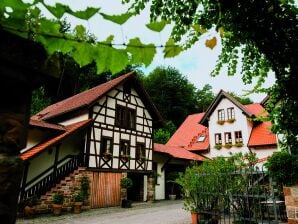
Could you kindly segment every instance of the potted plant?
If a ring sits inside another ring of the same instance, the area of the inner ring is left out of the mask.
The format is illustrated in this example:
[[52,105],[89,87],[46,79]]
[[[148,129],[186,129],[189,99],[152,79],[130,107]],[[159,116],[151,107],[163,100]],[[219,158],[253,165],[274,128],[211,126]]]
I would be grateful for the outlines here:
[[120,179],[120,187],[125,190],[125,197],[126,198],[122,199],[121,203],[121,207],[124,208],[131,208],[131,200],[128,200],[127,197],[127,189],[131,188],[133,186],[133,182],[131,178],[128,177],[124,177]]
[[177,183],[175,182],[179,175],[178,172],[174,171],[172,172],[170,172],[167,176],[167,182],[169,185],[169,199],[171,200],[175,200],[176,198],[176,188]]
[[64,196],[63,192],[56,192],[58,193],[54,193],[52,199],[52,207],[53,215],[58,216],[56,215],[61,215],[63,203],[64,201]]
[[35,214],[36,210],[35,208],[36,206],[39,202],[39,201],[36,195],[32,195],[34,196],[29,197],[21,203],[21,205],[23,209],[23,213],[24,217],[30,218],[31,217]]
[[83,204],[84,197],[83,196],[83,192],[79,190],[77,191],[75,191],[72,196],[74,202],[73,205],[73,211],[76,215],[77,214],[81,213],[81,208]]
[[83,200],[83,204],[86,205],[90,204],[89,203],[89,195],[90,181],[88,176],[87,175],[83,175],[80,181],[80,189],[82,193]]

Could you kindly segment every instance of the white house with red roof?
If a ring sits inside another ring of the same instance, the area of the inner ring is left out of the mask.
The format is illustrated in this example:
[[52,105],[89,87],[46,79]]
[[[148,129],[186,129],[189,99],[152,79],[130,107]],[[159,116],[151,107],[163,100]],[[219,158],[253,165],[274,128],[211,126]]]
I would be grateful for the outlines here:
[[84,167],[91,181],[90,196],[91,207],[102,207],[119,205],[121,201],[120,179],[125,176],[132,178],[134,183],[133,187],[128,193],[129,199],[140,201],[153,200],[154,193],[148,192],[148,188],[151,183],[148,179],[152,173],[153,147],[153,129],[162,125],[162,118],[134,73],[128,73],[110,81],[49,106],[31,118],[29,136],[27,146],[21,153],[21,158],[25,161],[26,166],[22,186],[21,200],[34,195],[40,196],[44,194],[58,183],[66,185],[64,178],[72,179],[70,175],[80,167]]
[[[33,195],[40,196],[47,201],[52,192],[63,189],[64,193],[69,197],[77,183],[73,183],[81,171],[90,177],[90,204],[92,208],[100,207],[115,206],[119,205],[122,199],[120,184],[120,179],[126,175],[133,180],[133,187],[128,190],[127,198],[136,201],[144,201],[165,198],[165,186],[164,173],[168,170],[168,165],[185,167],[187,162],[193,160],[202,160],[203,157],[186,150],[178,150],[174,147],[170,150],[153,145],[153,129],[162,125],[162,118],[134,73],[129,73],[49,106],[31,117],[27,146],[21,153],[21,157],[25,162],[25,167],[20,198],[23,200]],[[152,181],[153,172],[158,173],[156,182]]]
[[241,153],[254,152],[259,159],[264,162],[268,156],[272,155],[273,152],[277,151],[277,139],[275,134],[270,131],[271,126],[271,122],[267,121],[263,122],[255,118],[260,117],[266,117],[267,113],[261,104],[257,103],[247,105],[243,105],[230,95],[222,90],[221,90],[211,104],[205,113],[189,115],[166,144],[166,146],[174,146],[182,148],[210,158],[221,156],[227,157],[231,153],[243,152]]

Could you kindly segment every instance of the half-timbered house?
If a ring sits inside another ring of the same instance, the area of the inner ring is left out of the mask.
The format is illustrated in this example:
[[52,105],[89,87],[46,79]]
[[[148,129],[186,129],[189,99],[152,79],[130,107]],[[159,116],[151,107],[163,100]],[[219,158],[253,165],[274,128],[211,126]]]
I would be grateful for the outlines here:
[[120,204],[120,178],[128,175],[133,181],[133,187],[128,193],[128,197],[133,200],[140,201],[153,200],[154,195],[153,191],[154,187],[148,177],[152,173],[153,129],[162,124],[162,118],[145,91],[134,73],[128,73],[110,81],[49,106],[31,118],[31,127],[27,147],[22,152],[21,158],[27,162],[23,180],[21,197],[25,198],[34,194],[43,195],[55,184],[62,180],[66,181],[72,178],[71,174],[76,173],[77,166],[84,167],[84,172],[89,176],[91,183],[91,207],[103,207]]

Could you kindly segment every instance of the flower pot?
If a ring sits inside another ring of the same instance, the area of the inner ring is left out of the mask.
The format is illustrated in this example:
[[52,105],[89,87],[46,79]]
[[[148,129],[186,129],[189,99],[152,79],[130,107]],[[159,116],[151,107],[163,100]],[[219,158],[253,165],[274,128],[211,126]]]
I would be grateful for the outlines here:
[[74,202],[73,207],[73,211],[76,215],[77,214],[81,213],[81,208],[83,204],[83,202]]
[[191,216],[192,224],[197,224],[198,217],[198,213],[196,212],[191,212]]
[[176,194],[169,194],[169,199],[171,200],[175,200],[176,198]]
[[121,207],[124,208],[131,208],[132,206],[131,205],[132,201],[131,200],[123,199],[121,203]]
[[52,204],[52,211],[54,216],[58,216],[61,215],[62,211],[62,204]]

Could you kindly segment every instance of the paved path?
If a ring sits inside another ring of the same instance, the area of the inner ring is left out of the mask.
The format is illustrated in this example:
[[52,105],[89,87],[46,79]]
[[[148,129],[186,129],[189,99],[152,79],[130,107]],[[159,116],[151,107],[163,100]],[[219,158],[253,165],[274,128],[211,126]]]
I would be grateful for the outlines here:
[[55,217],[50,214],[41,216],[41,217],[30,219],[18,219],[16,224],[44,224],[44,223],[48,224],[52,223],[59,224],[190,224],[191,220],[190,213],[182,209],[183,205],[183,201],[179,200],[174,201],[162,201],[151,203],[133,203],[132,208],[126,209],[118,207],[109,208],[93,209],[88,210],[78,214],[66,213],[58,217]]

